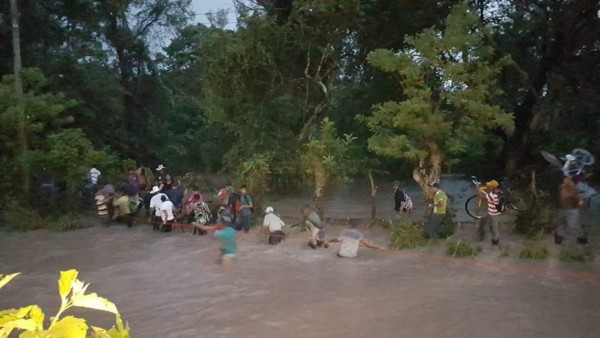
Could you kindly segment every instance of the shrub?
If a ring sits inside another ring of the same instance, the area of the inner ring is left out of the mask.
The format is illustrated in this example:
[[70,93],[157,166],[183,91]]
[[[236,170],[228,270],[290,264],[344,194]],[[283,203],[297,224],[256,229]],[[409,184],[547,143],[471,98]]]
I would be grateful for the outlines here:
[[519,258],[524,259],[540,260],[544,259],[548,257],[548,251],[546,247],[542,245],[538,245],[530,244],[528,246],[521,250],[519,254]]
[[557,223],[559,210],[552,198],[545,192],[539,191],[536,205],[530,210],[517,213],[515,220],[515,232],[524,235],[529,238],[535,238],[541,234],[546,233],[550,233],[557,227]]
[[452,243],[448,245],[446,252],[447,255],[454,257],[474,257],[483,250],[479,245],[474,247],[467,243],[462,242],[461,240],[457,240],[455,244]]
[[[99,296],[95,293],[85,294],[89,285],[77,279],[78,270],[70,270],[61,272],[61,276],[59,280],[59,294],[61,298],[61,305],[57,314],[50,318],[50,325],[44,329],[45,316],[39,305],[32,305],[18,309],[12,309],[0,311],[0,337],[8,337],[13,330],[24,331],[19,337],[60,337],[83,338],[90,336],[97,337],[130,338],[130,330],[127,324],[124,324],[115,305],[106,299]],[[74,307],[87,308],[109,312],[116,315],[116,324],[109,330],[88,325],[85,319],[69,316],[62,316],[64,312]],[[0,289],[20,273],[8,275],[0,275]]]
[[48,228],[55,231],[67,231],[83,227],[80,217],[74,214],[66,214],[50,220],[48,224]]
[[39,229],[43,228],[47,225],[47,221],[36,209],[25,207],[15,199],[11,199],[4,204],[6,208],[3,213],[6,224],[6,230],[13,231],[25,231]]
[[415,224],[409,221],[403,221],[396,224],[392,224],[391,229],[392,229],[391,234],[392,247],[398,249],[408,249],[426,245],[428,241],[424,236],[424,230],[421,225]]
[[571,246],[563,247],[560,252],[559,257],[561,261],[566,261],[587,262],[591,262],[594,260],[594,256],[589,246],[584,246],[578,245],[576,246]]

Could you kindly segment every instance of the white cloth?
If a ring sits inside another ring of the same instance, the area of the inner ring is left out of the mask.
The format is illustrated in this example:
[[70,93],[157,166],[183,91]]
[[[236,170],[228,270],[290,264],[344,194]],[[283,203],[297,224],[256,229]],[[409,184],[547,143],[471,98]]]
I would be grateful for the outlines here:
[[155,208],[155,212],[154,215],[160,218],[162,214],[161,210],[162,200],[161,201],[162,196],[167,196],[163,193],[158,193],[151,198],[149,207],[151,208],[149,209]]
[[340,249],[338,254],[342,257],[356,257],[360,243],[364,236],[359,231],[350,229],[344,229],[340,234],[339,239],[341,243]]
[[[162,214],[161,218],[162,216],[163,221],[169,221],[174,220],[173,208],[174,206],[172,202],[167,200],[168,201],[165,201],[161,204],[160,209]],[[167,218],[165,219],[164,211],[168,212],[167,213]]]
[[267,213],[269,214],[266,214],[263,221],[263,225],[264,227],[268,227],[270,232],[279,231],[281,231],[283,226],[285,226],[285,223],[276,215],[272,213]]
[[89,174],[91,183],[93,184],[97,184],[99,176],[101,175],[101,173],[98,169],[94,168],[91,168]]

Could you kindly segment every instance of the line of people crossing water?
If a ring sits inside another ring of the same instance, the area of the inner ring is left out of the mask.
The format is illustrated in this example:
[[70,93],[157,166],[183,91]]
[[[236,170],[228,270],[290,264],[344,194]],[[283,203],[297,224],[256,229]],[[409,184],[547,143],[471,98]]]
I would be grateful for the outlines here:
[[[192,225],[195,234],[203,235],[211,231],[215,231],[215,235],[223,244],[223,263],[230,264],[233,260],[237,251],[235,240],[237,230],[249,233],[255,213],[255,205],[252,197],[244,185],[237,191],[231,184],[222,186],[215,195],[215,201],[206,201],[199,191],[184,190],[180,181],[172,177],[162,163],[155,169],[157,179],[152,183],[151,175],[146,168],[136,169],[130,168],[116,188],[110,183],[98,188],[103,174],[95,167],[90,169],[89,177],[95,196],[98,214],[107,217],[109,222],[121,222],[132,228],[140,209],[145,208],[148,223],[153,225],[154,231],[171,232],[175,224],[184,223]],[[286,238],[286,230],[299,225],[307,230],[307,246],[312,249],[325,248],[334,243],[341,243],[338,255],[342,257],[355,257],[360,246],[385,250],[365,240],[363,235],[354,227],[341,231],[338,237],[327,239],[325,231],[326,225],[310,205],[304,205],[300,211],[302,218],[301,223],[290,226],[285,224],[271,206],[264,208],[264,217],[260,232],[265,234],[267,244],[276,245]],[[491,244],[496,247],[500,242],[499,217],[504,210],[503,196],[497,181],[491,180],[483,186],[477,186],[476,190],[487,203],[487,216],[479,223],[478,232],[480,240],[484,240],[486,233],[491,233]],[[559,244],[572,233],[576,236],[578,243],[585,244],[587,239],[579,223],[578,210],[581,206],[581,199],[569,183],[569,178],[565,178],[560,190],[561,204],[564,208],[564,222],[555,234],[555,242]],[[439,182],[434,182],[428,185],[432,197],[430,207],[431,213],[424,223],[424,236],[431,238],[444,237],[443,224],[449,216],[449,197],[440,187]],[[395,217],[396,221],[410,218],[415,206],[413,200],[397,180],[392,185]]]

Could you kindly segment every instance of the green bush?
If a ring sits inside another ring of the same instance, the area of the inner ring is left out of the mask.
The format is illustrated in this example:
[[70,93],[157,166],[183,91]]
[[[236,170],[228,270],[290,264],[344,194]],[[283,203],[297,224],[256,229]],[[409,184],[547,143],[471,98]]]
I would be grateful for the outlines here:
[[391,235],[392,247],[398,249],[408,249],[426,245],[428,241],[424,236],[424,230],[422,226],[418,224],[415,224],[409,221],[403,221],[396,224],[391,224]]
[[546,247],[542,245],[534,244],[529,244],[528,246],[521,250],[519,254],[519,258],[524,259],[540,260],[544,259],[548,257],[548,251]]
[[32,208],[24,206],[15,199],[10,199],[5,204],[6,209],[3,212],[5,224],[6,225],[5,229],[9,231],[26,231],[45,228],[47,224],[47,219],[42,216],[38,211]]
[[67,231],[83,227],[80,217],[74,214],[66,214],[50,220],[48,224],[48,228],[55,231]]
[[588,246],[576,245],[578,246],[571,246],[563,247],[560,252],[559,257],[561,261],[566,261],[587,262],[591,262],[595,259],[592,251],[590,247]]
[[551,233],[557,226],[557,224],[559,209],[551,196],[542,191],[539,191],[536,205],[530,210],[517,213],[515,220],[515,232],[532,239],[540,238],[545,233]]
[[446,254],[453,257],[473,257],[480,253],[483,249],[479,246],[474,247],[467,243],[465,243],[459,240],[455,243],[451,243],[447,246]]

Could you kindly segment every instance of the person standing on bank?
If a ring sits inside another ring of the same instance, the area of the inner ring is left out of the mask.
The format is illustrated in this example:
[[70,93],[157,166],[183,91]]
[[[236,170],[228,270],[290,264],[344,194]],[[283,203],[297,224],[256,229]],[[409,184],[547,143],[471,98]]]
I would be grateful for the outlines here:
[[434,182],[429,185],[433,194],[433,212],[430,218],[429,222],[427,222],[425,229],[428,236],[432,238],[437,237],[441,237],[441,231],[442,223],[446,215],[447,204],[448,200],[446,193],[439,188],[439,182]]
[[251,196],[249,195],[245,186],[242,186],[240,190],[241,195],[240,198],[240,214],[241,218],[240,223],[240,228],[243,228],[245,233],[248,233],[251,225],[252,214],[252,210],[254,207]]
[[495,179],[486,183],[485,187],[481,188],[477,184],[476,188],[481,197],[487,199],[487,216],[481,220],[478,231],[479,233],[479,241],[484,241],[486,229],[489,226],[492,236],[492,245],[499,245],[499,217],[504,209],[504,205],[502,197],[502,191],[498,188],[499,184]]
[[562,208],[561,213],[561,222],[554,235],[554,242],[559,245],[562,244],[569,234],[574,234],[579,244],[584,244],[588,243],[587,237],[580,223],[580,209],[584,204],[583,196],[579,192],[575,183],[572,177],[564,177],[562,184],[559,187],[559,196],[560,204]]
[[400,188],[400,181],[394,181],[392,186],[394,190],[394,202],[395,220],[398,221],[401,219],[402,214],[406,214],[410,217],[413,206],[412,200],[408,194]]

